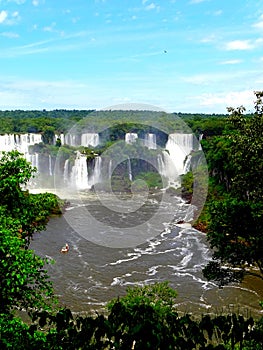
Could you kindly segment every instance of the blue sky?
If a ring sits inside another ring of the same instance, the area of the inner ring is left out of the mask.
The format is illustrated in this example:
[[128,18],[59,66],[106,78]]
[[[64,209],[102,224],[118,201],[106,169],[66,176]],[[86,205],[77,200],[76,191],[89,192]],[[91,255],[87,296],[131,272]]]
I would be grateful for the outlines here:
[[85,0],[0,0],[0,109],[99,109],[118,104],[129,103],[143,103],[153,105],[170,112],[179,112],[226,113],[226,107],[243,105],[249,110],[253,110],[253,91],[263,89],[263,0]]

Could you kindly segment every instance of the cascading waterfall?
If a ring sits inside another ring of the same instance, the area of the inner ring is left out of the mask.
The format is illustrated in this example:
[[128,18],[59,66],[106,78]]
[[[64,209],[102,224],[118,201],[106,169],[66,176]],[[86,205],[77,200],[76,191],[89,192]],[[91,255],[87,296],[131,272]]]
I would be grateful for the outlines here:
[[99,134],[95,133],[83,133],[81,136],[81,145],[84,146],[90,146],[95,147],[99,145]]
[[89,179],[89,187],[90,187],[95,184],[100,182],[101,180],[101,170],[102,160],[100,156],[96,156],[94,162],[94,168],[93,173],[91,177],[91,179]]
[[138,137],[138,134],[136,133],[126,133],[125,136],[125,142],[129,144],[134,143]]
[[157,163],[158,171],[162,176],[166,176],[167,175],[166,170],[164,159],[164,158],[163,154],[158,154],[157,157]]
[[166,178],[167,178],[169,186],[175,187],[176,188],[180,186],[178,169],[176,168],[175,164],[171,159],[170,155],[167,151],[163,151],[161,155],[160,153],[157,158],[158,170],[160,174]]
[[72,168],[71,177],[70,175],[71,181],[71,185],[76,188],[81,190],[89,188],[88,179],[87,160],[85,155],[83,155],[79,152],[77,152],[77,154],[74,165]]
[[108,178],[111,179],[112,171],[112,159],[109,160],[108,171]]
[[65,144],[67,144],[67,145],[75,147],[78,146],[77,137],[77,135],[75,134],[67,133],[64,137]]
[[133,179],[132,171],[130,158],[127,159],[128,174],[129,180],[132,181]]
[[37,153],[35,153],[31,155],[29,154],[27,154],[26,157],[27,161],[29,161],[32,165],[32,166],[37,168],[38,170],[39,166],[39,154]]
[[52,160],[51,155],[48,156],[49,162],[49,175],[52,176],[53,175],[52,168]]
[[[160,174],[168,179],[169,185],[177,187],[180,174],[184,174],[190,170],[191,162],[191,152],[194,148],[194,139],[193,134],[175,133],[177,134],[170,134],[164,151],[157,155],[157,167]],[[72,168],[68,158],[61,165],[61,176],[63,176],[64,183],[69,184],[79,189],[90,189],[94,184],[107,180],[111,177],[113,160],[109,159],[103,159],[98,156],[94,158],[94,162],[87,165],[87,161],[86,156],[78,152]],[[42,138],[41,134],[35,134],[10,134],[0,135],[0,151],[9,151],[16,149],[25,155],[26,159],[32,163],[32,165],[38,168],[39,172],[50,176],[54,176],[54,166],[52,158],[50,154],[46,159],[36,153],[34,154],[29,154],[29,146],[42,142]],[[62,144],[67,144],[73,146],[82,144],[86,146],[90,145],[94,147],[99,144],[99,135],[95,133],[85,133],[77,135],[72,133],[57,135],[54,141],[60,138]],[[152,133],[146,133],[144,141],[144,145],[150,149],[156,149],[156,135]],[[126,133],[125,138],[126,143],[133,144],[138,138],[138,133]],[[131,182],[133,178],[131,166],[131,160],[127,159],[127,167],[128,176]],[[103,173],[102,163],[106,169]]]
[[68,184],[66,183],[68,183],[70,178],[69,167],[69,159],[66,159],[64,165],[63,173],[63,177],[64,183]]
[[147,148],[150,149],[155,149],[157,148],[156,141],[156,135],[152,133],[149,133],[145,135],[144,143]]
[[202,150],[201,142],[203,138],[203,134],[200,134],[198,139],[199,143],[199,148],[197,149]]
[[169,152],[170,158],[176,168],[179,175],[184,173],[184,165],[185,159],[191,152],[194,148],[193,139],[194,141],[193,134],[183,134],[177,133],[175,134],[170,134],[165,148]]
[[42,135],[40,134],[36,134],[32,133],[30,134],[23,134],[19,135],[13,134],[8,134],[0,135],[0,151],[6,151],[17,150],[22,153],[26,156],[29,152],[29,146],[42,142]]
[[186,158],[185,162],[184,169],[183,173],[185,174],[190,171],[191,167],[191,160],[192,156],[190,153]]

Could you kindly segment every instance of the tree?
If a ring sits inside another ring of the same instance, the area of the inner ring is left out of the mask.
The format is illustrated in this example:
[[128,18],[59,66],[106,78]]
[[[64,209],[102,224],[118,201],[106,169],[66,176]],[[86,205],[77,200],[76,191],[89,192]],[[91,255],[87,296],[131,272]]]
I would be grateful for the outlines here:
[[52,301],[53,293],[52,284],[49,279],[47,273],[44,269],[44,265],[48,262],[35,255],[33,251],[25,248],[25,244],[24,240],[15,235],[13,231],[2,227],[0,230],[0,274],[1,278],[0,295],[0,313],[9,313],[16,309],[26,309],[26,310],[42,308],[48,308]]
[[44,143],[47,144],[52,145],[54,141],[55,133],[55,128],[52,126],[46,126],[43,131],[42,134],[42,138]]
[[[243,114],[245,110],[243,106],[236,109],[232,108],[228,109],[231,114],[229,120],[233,127],[232,131],[227,135],[228,141],[222,144],[221,153],[227,155],[219,157],[220,161],[219,166],[220,171],[215,174],[214,179],[221,174],[217,179],[217,183],[226,181],[225,191],[221,192],[220,197],[212,199],[208,205],[209,219],[207,238],[214,250],[213,259],[204,270],[204,274],[208,279],[217,281],[221,285],[233,281],[241,280],[247,274],[253,274],[263,279],[263,258],[262,254],[263,248],[263,175],[263,104],[262,100],[263,92],[256,92],[255,115],[246,118]],[[215,160],[220,152],[220,147],[215,153]],[[226,144],[231,145],[227,153],[225,148]]]
[[44,229],[48,218],[53,208],[59,208],[56,196],[49,194],[33,195],[23,188],[28,182],[35,170],[22,156],[18,151],[12,151],[8,153],[3,153],[0,162],[0,275],[1,279],[0,292],[0,313],[10,313],[17,308],[24,308],[27,310],[34,308],[44,308],[48,307],[52,299],[53,292],[52,285],[44,268],[44,264],[48,262],[35,255],[32,251],[28,249],[30,240],[34,232]]
[[59,201],[56,195],[49,193],[35,194],[31,194],[25,188],[30,179],[34,176],[36,169],[17,151],[13,151],[9,152],[3,152],[0,161],[0,206],[5,213],[2,217],[8,224],[7,228],[15,224],[19,228],[21,237],[27,239],[27,244],[29,244],[31,238],[34,233],[45,229],[45,226],[48,220],[48,216],[53,212],[56,214],[61,214],[60,206],[62,205],[62,201]]

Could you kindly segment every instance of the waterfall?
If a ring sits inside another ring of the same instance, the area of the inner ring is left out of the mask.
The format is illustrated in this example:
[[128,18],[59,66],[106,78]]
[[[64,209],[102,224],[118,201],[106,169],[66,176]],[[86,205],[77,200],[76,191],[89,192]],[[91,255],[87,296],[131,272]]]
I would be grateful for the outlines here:
[[[177,134],[170,134],[164,151],[157,155],[156,163],[159,173],[166,178],[171,186],[176,186],[179,180],[179,175],[186,173],[190,170],[191,162],[191,152],[194,148],[194,138],[192,134],[175,133]],[[60,173],[63,177],[62,182],[73,186],[78,189],[89,189],[93,185],[110,179],[113,165],[113,159],[107,159],[96,156],[92,162],[87,166],[87,158],[78,151],[75,161],[71,171],[70,161],[66,160],[63,166],[61,163]],[[29,154],[29,146],[42,142],[42,138],[41,134],[28,133],[26,134],[10,134],[0,135],[0,151],[10,151],[15,149],[24,154],[26,159],[31,162],[32,166],[37,167],[38,171],[45,175],[54,176],[54,160],[51,155],[45,156],[34,154]],[[82,145],[85,146],[89,145],[95,147],[99,144],[99,134],[93,133],[76,134],[70,133],[56,136],[56,138],[60,137],[62,144],[68,144],[72,146]],[[157,149],[156,139],[156,135],[152,133],[146,133],[144,140],[144,145],[150,149]],[[135,142],[138,138],[138,133],[126,133],[125,138],[126,143],[131,144]],[[133,181],[133,175],[131,161],[128,157],[126,169],[129,180]],[[102,165],[107,166],[103,172]]]
[[198,139],[199,143],[199,148],[197,149],[202,150],[201,142],[203,138],[203,134],[200,134]]
[[71,180],[71,184],[78,189],[85,189],[89,188],[88,183],[88,176],[87,163],[86,156],[81,154],[82,153],[77,152],[77,156],[75,160],[74,166],[72,168],[71,177],[70,175]]
[[192,157],[190,153],[186,158],[185,162],[184,167],[183,173],[185,174],[190,171],[191,167],[191,159]]
[[155,149],[157,148],[156,143],[156,135],[152,133],[149,133],[145,135],[145,138],[144,143],[147,148],[148,146],[148,149]]
[[25,155],[29,154],[29,146],[42,142],[42,136],[41,134],[37,134],[31,133],[33,134],[8,134],[0,135],[0,151],[6,151],[8,152],[12,150],[17,150]]
[[138,134],[136,133],[126,133],[125,136],[125,142],[129,144],[133,143],[134,142],[135,142],[138,137]]
[[64,140],[65,144],[69,145],[70,146],[78,146],[77,137],[77,135],[76,134],[72,134],[68,133],[64,136]]
[[52,160],[51,155],[48,156],[49,160],[49,175],[52,176],[53,175],[52,170]]
[[108,178],[111,179],[112,171],[112,159],[109,160],[108,173]]
[[184,166],[185,158],[190,154],[194,147],[193,144],[193,134],[182,134],[176,133],[178,134],[170,134],[166,145],[166,150],[168,150],[171,160],[174,164],[176,168],[179,175],[184,173]]
[[95,184],[100,182],[101,180],[101,168],[102,160],[100,156],[96,156],[98,157],[95,157],[94,167],[92,177],[93,178],[89,179],[89,187],[90,187]]
[[15,138],[15,135],[6,134],[4,135],[0,135],[0,151],[10,151],[14,149],[16,149],[16,145],[17,145]]
[[97,147],[95,146],[99,145],[99,134],[95,133],[83,133],[81,136],[81,145],[84,146],[88,146]]
[[158,171],[162,176],[166,176],[167,174],[166,168],[164,160],[164,155],[162,154],[158,154],[157,157],[157,163]]
[[26,160],[32,164],[32,166],[37,168],[38,170],[39,166],[39,154],[37,153],[35,153],[31,155],[30,154],[26,154],[25,159],[26,157]]
[[128,158],[127,163],[128,168],[128,172],[129,180],[132,181],[133,179],[132,173],[131,164],[130,158]]
[[65,164],[64,162],[63,177],[64,183],[68,183],[69,181],[70,176],[69,175],[69,159],[66,159]]
[[177,169],[168,152],[163,150],[162,154],[157,155],[157,160],[158,170],[161,175],[165,177],[168,181],[169,186],[175,187],[179,187],[180,183],[179,182],[179,174]]

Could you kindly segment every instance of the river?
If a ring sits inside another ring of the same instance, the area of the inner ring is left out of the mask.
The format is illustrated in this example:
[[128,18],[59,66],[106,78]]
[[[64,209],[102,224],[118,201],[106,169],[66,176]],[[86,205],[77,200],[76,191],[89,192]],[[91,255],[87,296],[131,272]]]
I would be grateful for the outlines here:
[[[51,218],[47,226],[47,230],[35,235],[30,247],[35,250],[36,254],[53,259],[55,263],[47,266],[48,272],[54,284],[54,288],[62,305],[70,308],[75,312],[85,312],[102,311],[106,303],[113,298],[124,295],[127,287],[152,283],[159,281],[169,281],[171,287],[177,290],[178,294],[176,301],[178,310],[197,314],[205,313],[240,312],[245,315],[261,315],[259,301],[263,299],[263,284],[253,278],[247,279],[241,284],[232,285],[220,289],[214,284],[205,280],[202,274],[202,269],[212,256],[204,234],[194,229],[189,225],[177,224],[189,214],[189,205],[184,204],[180,199],[176,197],[176,207],[174,219],[168,222],[166,214],[174,210],[163,200],[160,207],[158,200],[149,199],[147,205],[133,216],[136,223],[143,216],[147,217],[148,235],[142,237],[137,225],[133,227],[136,240],[121,236],[125,230],[125,219],[128,223],[130,219],[125,213],[114,217],[114,221],[119,220],[119,225],[108,225],[108,231],[104,232],[99,216],[103,221],[109,214],[108,209],[94,195],[86,194],[81,198],[71,198],[69,206],[63,216]],[[156,226],[149,218],[149,213],[153,213],[155,206],[159,206],[158,219],[163,218],[162,227]],[[62,254],[59,249],[67,242],[71,248],[68,253]],[[90,222],[90,216],[97,218]]]

